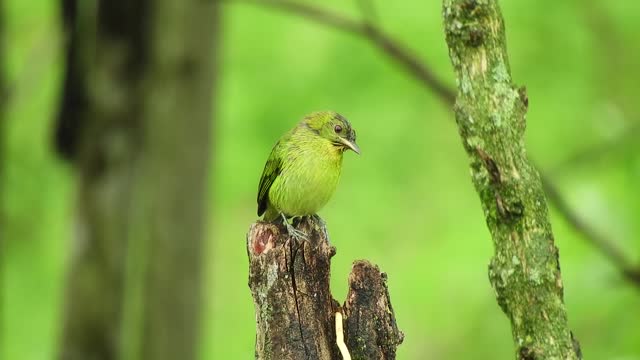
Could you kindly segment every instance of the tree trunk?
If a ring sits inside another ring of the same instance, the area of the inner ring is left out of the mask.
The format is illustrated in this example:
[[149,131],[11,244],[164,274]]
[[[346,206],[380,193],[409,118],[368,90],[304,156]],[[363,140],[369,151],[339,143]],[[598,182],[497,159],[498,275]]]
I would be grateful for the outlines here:
[[496,252],[489,265],[489,276],[499,305],[511,321],[517,359],[577,359],[581,356],[579,347],[569,328],[563,300],[563,284],[561,278],[558,250],[554,243],[547,207],[539,175],[527,157],[524,145],[525,118],[528,104],[525,88],[518,88],[512,83],[506,49],[504,23],[496,0],[444,0],[443,12],[446,37],[452,63],[458,79],[458,93],[455,108],[456,119],[464,147],[471,161],[472,180],[479,195]]
[[95,8],[83,1],[61,0],[69,37],[66,79],[56,135],[57,149],[76,164],[79,175],[78,229],[67,292],[65,324],[60,359],[196,359],[198,347],[202,250],[207,193],[207,169],[210,162],[214,55],[217,12],[217,2],[156,0],[152,1],[98,1]]
[[343,310],[331,295],[329,286],[330,270],[330,260],[337,251],[329,243],[325,226],[319,218],[304,218],[298,225],[308,236],[310,240],[300,242],[286,234],[286,230],[270,223],[258,222],[252,225],[247,236],[247,245],[250,265],[249,274],[249,284],[255,304],[257,328],[256,343],[256,359],[290,360],[311,359],[329,360],[342,358],[336,344],[335,313],[339,310],[344,316],[344,334],[348,348],[353,359],[395,359],[395,349],[403,341],[403,335],[397,328],[386,285],[386,275],[380,272],[378,268],[365,261],[355,261],[349,280],[349,294]]

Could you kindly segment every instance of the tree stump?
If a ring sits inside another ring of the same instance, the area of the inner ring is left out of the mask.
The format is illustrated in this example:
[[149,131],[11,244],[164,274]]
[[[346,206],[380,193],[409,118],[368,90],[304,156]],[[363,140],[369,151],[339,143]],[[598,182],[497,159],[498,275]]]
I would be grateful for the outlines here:
[[252,225],[247,236],[247,248],[250,266],[249,281],[256,312],[256,325],[257,329],[255,351],[256,359],[292,360],[309,359],[330,360],[343,358],[336,342],[335,313],[340,312],[343,316],[344,338],[352,359],[395,359],[396,348],[403,341],[403,334],[397,327],[387,288],[386,274],[380,272],[377,266],[363,260],[355,261],[349,279],[349,293],[342,309],[330,293],[330,260],[336,253],[335,247],[330,244],[325,225],[319,217],[305,217],[295,225],[307,234],[309,240],[299,241],[288,235],[282,226],[259,221]]

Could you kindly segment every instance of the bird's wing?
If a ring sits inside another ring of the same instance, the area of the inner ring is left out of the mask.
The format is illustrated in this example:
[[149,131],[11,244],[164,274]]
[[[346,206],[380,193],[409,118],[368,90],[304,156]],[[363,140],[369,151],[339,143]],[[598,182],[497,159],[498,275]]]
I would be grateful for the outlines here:
[[268,196],[269,190],[277,177],[280,173],[282,164],[281,158],[279,155],[279,151],[280,141],[274,147],[265,165],[259,184],[257,200],[258,206],[257,214],[260,216],[266,211],[268,203]]

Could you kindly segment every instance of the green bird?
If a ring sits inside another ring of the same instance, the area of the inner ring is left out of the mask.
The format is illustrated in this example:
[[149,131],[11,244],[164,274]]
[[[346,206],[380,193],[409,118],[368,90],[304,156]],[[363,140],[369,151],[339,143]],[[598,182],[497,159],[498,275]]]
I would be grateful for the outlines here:
[[258,216],[264,215],[264,220],[271,221],[282,218],[289,234],[299,239],[306,239],[305,234],[294,228],[286,219],[316,214],[329,200],[335,191],[340,177],[344,151],[351,150],[360,155],[360,150],[356,142],[356,134],[347,119],[332,110],[309,114],[292,129],[283,135],[274,146],[264,168],[259,184],[257,200],[258,206],[257,212]]

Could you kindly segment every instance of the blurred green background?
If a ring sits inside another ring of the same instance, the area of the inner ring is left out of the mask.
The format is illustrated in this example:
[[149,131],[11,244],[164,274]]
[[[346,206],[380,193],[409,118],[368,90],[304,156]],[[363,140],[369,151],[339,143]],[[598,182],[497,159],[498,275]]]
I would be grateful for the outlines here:
[[[351,261],[365,257],[388,273],[391,298],[405,341],[398,352],[398,359],[512,359],[513,347],[508,319],[499,310],[487,277],[487,265],[493,250],[450,108],[362,39],[275,10],[231,0],[224,4],[219,76],[209,228],[205,308],[203,314],[202,359],[251,359],[254,353],[255,316],[247,281],[246,231],[255,218],[255,194],[263,165],[275,140],[311,110],[333,109],[348,117],[356,129],[363,156],[346,155],[341,183],[331,203],[321,211],[338,252],[333,261],[332,286],[334,297],[343,302]],[[640,81],[640,3],[627,1],[505,1],[500,2],[505,16],[511,66],[515,81],[527,86],[530,102],[526,140],[530,156],[546,171],[581,217],[624,249],[631,259],[640,261],[640,136],[617,140],[640,122],[640,103],[637,98]],[[2,313],[0,339],[0,359],[52,359],[55,355],[65,274],[73,230],[74,188],[72,169],[54,156],[51,145],[62,71],[61,35],[56,3],[44,0],[11,0],[6,2],[8,58],[6,62],[13,95],[8,106],[5,193],[2,206],[6,236],[2,255]],[[640,292],[621,278],[616,268],[552,211],[554,232],[560,250],[566,302],[571,326],[587,359],[640,359]],[[376,2],[380,26],[413,49],[447,84],[455,85],[443,35],[439,1]],[[360,19],[355,2],[315,1],[320,5]],[[565,162],[575,154],[603,143],[613,144],[580,162]]]

